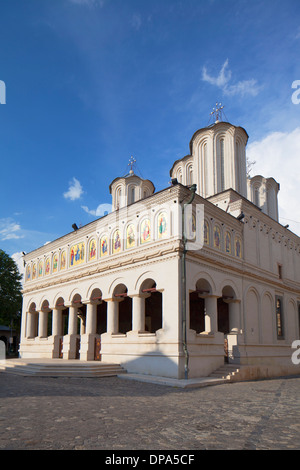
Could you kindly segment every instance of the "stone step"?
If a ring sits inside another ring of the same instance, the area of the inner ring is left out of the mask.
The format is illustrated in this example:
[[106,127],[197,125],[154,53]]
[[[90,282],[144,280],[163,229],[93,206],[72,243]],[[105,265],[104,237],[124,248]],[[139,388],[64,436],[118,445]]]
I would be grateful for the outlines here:
[[209,376],[210,377],[226,379],[226,380],[230,381],[234,375],[235,376],[239,372],[240,368],[233,364],[225,364],[219,368],[211,373]]
[[4,363],[0,364],[0,370],[12,374],[26,376],[43,376],[54,377],[58,376],[67,377],[96,377],[115,376],[119,374],[126,373],[125,369],[118,364],[111,364],[98,362],[95,364],[79,363],[68,363],[68,360],[64,363],[55,363],[51,364],[51,362],[44,363],[36,362],[33,363],[25,361],[13,361],[9,360]]

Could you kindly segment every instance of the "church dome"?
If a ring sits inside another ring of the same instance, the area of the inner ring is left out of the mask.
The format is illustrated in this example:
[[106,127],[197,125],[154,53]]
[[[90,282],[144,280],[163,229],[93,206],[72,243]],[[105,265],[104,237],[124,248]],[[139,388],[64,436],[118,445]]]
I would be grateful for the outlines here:
[[128,174],[124,176],[115,178],[112,182],[109,187],[110,192],[112,196],[112,211],[117,210],[122,208],[135,202],[145,198],[153,194],[155,190],[153,183],[149,179],[144,179],[134,173],[133,167],[133,163],[135,160],[131,159],[130,162],[131,168]]

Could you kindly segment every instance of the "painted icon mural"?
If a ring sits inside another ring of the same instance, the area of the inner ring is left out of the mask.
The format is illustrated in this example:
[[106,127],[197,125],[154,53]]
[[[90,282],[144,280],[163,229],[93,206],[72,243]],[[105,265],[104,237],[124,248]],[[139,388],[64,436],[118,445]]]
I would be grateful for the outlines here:
[[207,221],[205,219],[203,227],[204,232],[203,233],[203,238],[204,244],[210,245],[209,244],[209,226]]
[[151,237],[150,230],[150,221],[149,219],[145,219],[141,222],[140,229],[140,237],[141,243],[144,243],[150,241]]
[[97,244],[95,239],[93,239],[90,241],[89,248],[89,260],[95,260],[96,258],[96,250]]
[[43,275],[43,260],[40,260],[38,264],[38,277],[44,276]]
[[60,269],[63,270],[66,268],[66,262],[67,258],[66,251],[63,251],[61,254],[61,262]]
[[75,266],[83,263],[85,259],[85,246],[83,242],[77,244],[72,246],[70,252],[70,266]]
[[126,248],[131,248],[135,246],[136,245],[136,241],[135,228],[133,224],[129,224],[126,230]]
[[50,273],[50,259],[49,256],[46,260],[45,265],[45,275],[49,275]]
[[225,235],[225,252],[231,254],[231,236],[229,232],[226,232]]
[[194,240],[196,237],[196,219],[194,214],[188,214],[187,217],[187,222],[185,228],[185,235],[187,240]]
[[221,247],[221,243],[220,228],[217,226],[215,226],[214,229],[214,234],[213,232],[214,238],[214,247],[218,249],[222,248]]
[[37,276],[37,272],[36,263],[33,263],[32,270],[32,280],[35,280]]
[[31,277],[31,269],[30,265],[27,265],[26,272],[26,281],[29,281]]
[[58,270],[58,256],[56,252],[53,256],[52,267],[52,273],[56,273]]
[[105,235],[101,237],[100,244],[100,257],[108,255],[108,237]]
[[158,237],[159,239],[164,238],[167,236],[167,216],[165,212],[163,212],[158,215]]
[[236,237],[235,242],[235,255],[240,258],[242,257],[241,246],[241,241],[239,237]]
[[121,248],[121,239],[120,230],[116,230],[113,235],[113,253],[116,253],[120,252]]

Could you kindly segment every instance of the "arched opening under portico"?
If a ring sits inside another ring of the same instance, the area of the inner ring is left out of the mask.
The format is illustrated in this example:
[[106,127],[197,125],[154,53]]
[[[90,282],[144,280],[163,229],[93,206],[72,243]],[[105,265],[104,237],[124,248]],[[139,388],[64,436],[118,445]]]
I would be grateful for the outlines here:
[[118,302],[118,332],[124,334],[132,330],[132,299],[128,295],[128,289],[124,284],[120,284],[115,287],[113,295],[114,300]]
[[219,297],[217,301],[218,321],[218,331],[226,334],[230,333],[234,329],[239,329],[239,316],[236,308],[239,304],[236,297],[236,294],[232,286],[226,285],[222,290],[222,297]]
[[206,330],[210,331],[210,328],[205,327],[206,301],[207,296],[211,295],[211,287],[209,283],[206,279],[199,279],[196,283],[196,289],[189,293],[189,309],[190,329],[194,330],[198,334]]
[[100,335],[106,332],[107,330],[107,302],[102,299],[102,294],[101,289],[97,288],[92,291],[90,298],[90,302],[96,304],[96,326],[95,330],[96,334]]
[[[49,306],[49,302],[48,300],[44,300],[41,307],[41,311],[39,315],[39,336],[42,337],[48,337],[52,335],[52,311]],[[41,321],[42,319],[43,317],[43,321]]]
[[140,290],[140,295],[145,298],[145,331],[150,333],[154,333],[158,330],[162,328],[163,324],[162,299],[162,294],[157,288],[156,282],[152,279],[146,279],[142,284]]
[[36,309],[36,303],[32,302],[29,307],[27,315],[26,336],[28,338],[33,338],[37,337],[38,333],[38,313]]

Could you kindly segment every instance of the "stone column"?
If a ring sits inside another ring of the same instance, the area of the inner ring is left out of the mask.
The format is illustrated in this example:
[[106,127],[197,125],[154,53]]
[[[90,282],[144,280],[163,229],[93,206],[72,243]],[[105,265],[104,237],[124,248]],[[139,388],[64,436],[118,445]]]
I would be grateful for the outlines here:
[[29,338],[34,338],[35,336],[35,316],[38,314],[35,312],[33,313],[29,311],[27,313],[27,318],[26,337]]
[[78,313],[77,307],[75,307],[71,305],[70,307],[69,305],[69,315],[68,330],[68,334],[71,335],[76,335],[77,333],[77,311]]
[[52,357],[55,358],[59,358],[60,350],[60,341],[63,334],[62,327],[62,309],[54,308],[52,310],[52,335],[53,339],[52,352]]
[[229,326],[230,332],[235,333],[239,333],[240,331],[240,301],[235,299],[229,302]]
[[60,309],[54,308],[52,311],[52,335],[55,336],[62,336],[62,310]]
[[94,360],[95,340],[97,336],[96,332],[97,328],[97,303],[95,302],[87,301],[83,303],[87,305],[86,312],[86,317],[85,332],[81,334],[80,353],[80,360],[86,361],[90,360]]
[[71,304],[65,304],[65,306],[69,308],[68,329],[68,334],[64,336],[63,347],[63,359],[76,359],[76,350],[77,328],[77,317],[78,307]]
[[215,333],[218,331],[217,318],[217,296],[209,296],[205,298],[205,331]]
[[118,309],[119,303],[117,300],[109,299],[111,300],[107,300],[107,333],[117,333],[118,331]]
[[96,334],[97,318],[97,304],[90,302],[87,303],[86,320],[86,334]]
[[133,310],[132,327],[133,331],[145,331],[145,300],[146,296],[144,295],[142,296],[136,296],[132,297],[133,301]]
[[42,310],[38,312],[38,336],[41,338],[46,338],[47,336],[47,325],[48,315],[48,311],[44,311]]

